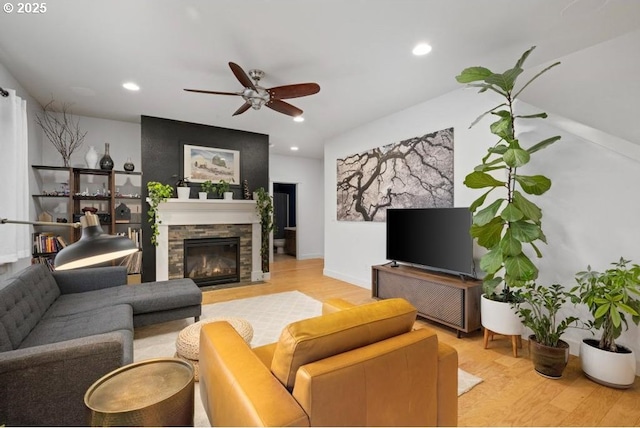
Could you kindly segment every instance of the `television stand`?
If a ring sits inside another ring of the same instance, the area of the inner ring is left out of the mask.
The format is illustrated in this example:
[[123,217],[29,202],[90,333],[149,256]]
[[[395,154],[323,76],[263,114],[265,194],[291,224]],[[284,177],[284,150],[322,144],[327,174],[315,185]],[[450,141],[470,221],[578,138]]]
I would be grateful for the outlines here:
[[401,264],[396,267],[387,264],[383,265],[372,266],[372,297],[379,299],[399,297],[404,298],[416,307],[420,316],[455,329],[459,338],[462,332],[468,333],[480,329],[480,299],[482,292],[482,282],[478,280],[439,273],[430,272],[425,270]]

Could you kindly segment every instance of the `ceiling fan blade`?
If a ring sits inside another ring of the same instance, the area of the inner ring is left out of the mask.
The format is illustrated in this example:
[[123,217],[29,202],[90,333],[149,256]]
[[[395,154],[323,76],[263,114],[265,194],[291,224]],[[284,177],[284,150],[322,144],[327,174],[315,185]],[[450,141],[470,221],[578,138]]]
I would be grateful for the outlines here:
[[271,98],[280,99],[287,99],[307,96],[315,94],[320,91],[320,86],[315,83],[303,83],[301,84],[296,84],[280,86],[271,88],[267,90]]
[[247,111],[251,106],[251,104],[245,102],[239,109],[234,112],[232,116],[235,116],[243,113]]
[[193,89],[183,89],[186,91],[192,92],[209,94],[226,95],[231,95],[238,96],[242,94],[240,93],[222,92],[216,91],[212,91]]
[[293,117],[300,116],[304,113],[302,110],[290,104],[280,100],[270,99],[265,105],[270,108],[276,111]]
[[255,86],[251,80],[241,67],[233,62],[229,62],[229,65],[232,71],[241,84],[245,87],[252,88],[250,89],[256,90]]

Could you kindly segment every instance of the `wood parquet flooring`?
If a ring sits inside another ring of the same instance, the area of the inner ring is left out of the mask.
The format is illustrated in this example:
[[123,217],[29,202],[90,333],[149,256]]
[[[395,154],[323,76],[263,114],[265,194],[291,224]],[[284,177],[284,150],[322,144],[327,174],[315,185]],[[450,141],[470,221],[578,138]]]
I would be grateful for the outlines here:
[[[510,340],[498,336],[489,345],[489,349],[483,349],[482,336],[480,330],[456,339],[456,332],[440,325],[420,319],[416,324],[436,330],[441,341],[454,347],[458,353],[460,368],[482,378],[483,382],[458,398],[458,426],[640,426],[640,377],[629,390],[617,390],[599,385],[587,379],[581,372],[579,358],[572,356],[561,380],[548,380],[534,372],[525,340],[517,358],[512,357]],[[342,298],[356,304],[372,301],[370,290],[322,275],[323,259],[297,260],[291,257],[277,256],[271,267],[271,279],[263,284],[204,292],[202,300],[205,304],[280,292],[297,290],[321,301],[334,297]]]

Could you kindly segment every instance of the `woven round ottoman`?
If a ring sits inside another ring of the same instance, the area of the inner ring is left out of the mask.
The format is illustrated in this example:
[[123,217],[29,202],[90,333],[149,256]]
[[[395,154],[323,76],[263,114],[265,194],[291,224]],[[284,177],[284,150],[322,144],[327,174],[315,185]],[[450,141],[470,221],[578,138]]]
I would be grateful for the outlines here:
[[250,323],[244,319],[231,317],[217,317],[202,320],[188,326],[181,330],[176,341],[176,356],[189,362],[193,365],[194,369],[195,381],[199,381],[199,345],[200,333],[202,325],[213,322],[222,321],[228,322],[240,335],[249,345],[253,337],[253,329]]

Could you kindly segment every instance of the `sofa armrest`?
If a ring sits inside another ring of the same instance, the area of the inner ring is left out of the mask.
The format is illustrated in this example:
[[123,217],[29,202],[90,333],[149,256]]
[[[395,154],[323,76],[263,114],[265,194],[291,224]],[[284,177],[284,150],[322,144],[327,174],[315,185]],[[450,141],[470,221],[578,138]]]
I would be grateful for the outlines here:
[[243,338],[225,321],[206,324],[202,326],[200,338],[199,372],[200,396],[212,426],[308,426],[308,418],[298,403],[253,352]]
[[101,377],[124,364],[124,356],[125,340],[131,340],[119,331],[46,345],[38,346],[0,353],[0,425],[15,426],[68,426],[87,425],[89,421],[89,414],[84,402],[84,395],[89,387]]
[[88,268],[60,271],[53,272],[53,275],[62,294],[67,294],[84,292],[124,285],[127,283],[127,269],[123,266],[108,267]]

